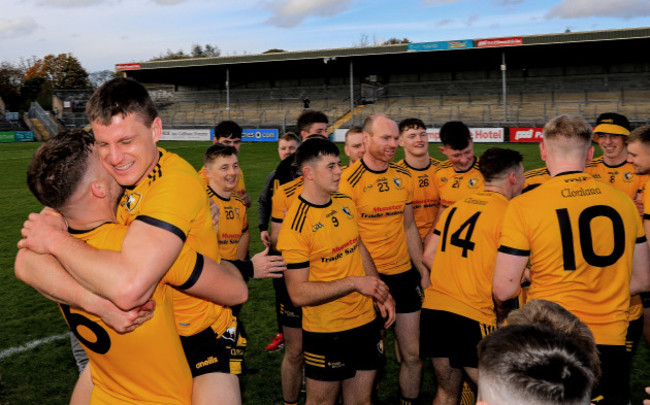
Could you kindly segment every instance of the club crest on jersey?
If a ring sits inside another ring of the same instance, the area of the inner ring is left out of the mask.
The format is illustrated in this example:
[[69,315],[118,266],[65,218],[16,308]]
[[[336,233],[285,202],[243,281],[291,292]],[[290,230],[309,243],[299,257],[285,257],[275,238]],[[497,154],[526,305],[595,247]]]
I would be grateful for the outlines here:
[[447,183],[448,181],[447,177],[441,177],[441,179],[440,179],[442,183]]
[[624,181],[627,182],[631,182],[633,177],[633,173],[629,172],[625,172],[624,175]]
[[351,219],[353,218],[350,210],[349,207],[345,206],[340,210],[347,216],[347,217]]
[[476,187],[478,182],[479,182],[479,179],[475,178],[470,178],[468,184],[470,189],[471,187],[472,189]]
[[393,180],[394,184],[398,187],[396,188],[400,190],[403,188],[402,185],[402,179],[400,178],[393,178]]
[[124,205],[128,212],[133,212],[138,205],[141,199],[141,195],[142,194],[133,192],[128,195],[126,200],[125,205]]

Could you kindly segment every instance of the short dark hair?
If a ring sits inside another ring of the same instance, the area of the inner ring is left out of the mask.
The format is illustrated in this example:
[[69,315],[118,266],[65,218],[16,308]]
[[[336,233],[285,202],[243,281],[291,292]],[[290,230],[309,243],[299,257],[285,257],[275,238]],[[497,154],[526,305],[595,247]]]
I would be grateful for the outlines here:
[[143,85],[132,79],[124,78],[115,78],[105,83],[95,91],[89,100],[86,106],[86,113],[90,122],[99,121],[102,125],[106,126],[110,125],[113,117],[117,115],[124,117],[130,114],[135,114],[139,116],[147,127],[151,126],[155,118],[158,117],[158,112],[147,90]]
[[68,199],[73,195],[87,171],[92,150],[95,141],[92,135],[86,131],[78,129],[73,129],[62,132],[42,144],[33,155],[27,170],[27,183],[30,190],[43,205],[58,209],[64,206]]
[[237,151],[235,147],[232,146],[215,143],[208,148],[204,154],[204,164],[207,165],[212,162],[219,157],[225,157],[235,155],[237,155]]
[[322,137],[311,137],[307,139],[297,148],[295,156],[295,163],[299,170],[305,165],[323,156],[339,156],[340,152],[338,148],[334,143],[327,139]]
[[214,138],[217,139],[222,137],[225,138],[241,139],[243,130],[236,122],[229,120],[219,122],[215,127],[214,132]]
[[302,143],[301,142],[301,138],[298,135],[293,132],[285,132],[281,137],[280,135],[279,140],[290,141],[294,141],[298,144]]
[[486,150],[479,158],[479,169],[484,178],[485,182],[490,182],[504,175],[511,170],[515,170],[523,162],[523,157],[521,153],[514,150],[497,147],[493,147]]
[[628,143],[636,142],[640,142],[646,145],[650,145],[650,125],[646,125],[648,126],[644,126],[634,129],[636,130],[631,131],[630,135],[626,139]]
[[462,150],[467,147],[472,139],[470,131],[466,124],[460,121],[448,121],[440,129],[440,139],[442,144],[450,147],[455,150]]
[[322,123],[329,124],[328,117],[323,112],[319,111],[311,110],[307,110],[300,115],[297,120],[297,129],[299,133],[303,131],[308,132],[314,123]]
[[405,131],[411,129],[425,129],[426,131],[426,126],[423,121],[417,118],[409,118],[402,120],[398,125],[399,132],[400,134]]
[[488,401],[502,400],[505,404],[557,404],[568,405],[589,404],[592,387],[596,379],[591,366],[591,360],[585,351],[574,341],[564,334],[545,326],[531,325],[509,325],[496,331],[481,341],[478,346],[479,366],[479,396]]

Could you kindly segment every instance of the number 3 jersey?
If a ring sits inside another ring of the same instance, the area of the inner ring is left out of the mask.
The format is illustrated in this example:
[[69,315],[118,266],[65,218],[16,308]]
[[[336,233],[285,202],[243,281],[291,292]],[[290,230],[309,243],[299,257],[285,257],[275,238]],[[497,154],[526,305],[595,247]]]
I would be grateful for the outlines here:
[[359,214],[358,222],[360,235],[374,262],[379,273],[387,275],[401,274],[412,267],[408,251],[404,226],[404,212],[407,205],[412,204],[414,190],[411,176],[407,169],[390,162],[388,168],[382,171],[372,171],[364,163],[362,158],[342,172],[339,188],[340,192],[350,196],[353,200]]
[[456,203],[443,212],[434,232],[440,237],[430,277],[432,283],[425,291],[424,308],[450,312],[490,325],[496,325],[492,297],[492,281],[504,210],[508,205],[508,200],[500,193],[483,191]]
[[[181,286],[193,277],[195,271],[200,270],[201,260],[197,261],[197,254],[189,249],[184,248],[176,261],[157,286],[152,297],[156,304],[153,318],[147,321],[130,333],[119,334],[109,327],[98,317],[79,309],[61,305],[61,309],[68,324],[84,348],[90,360],[90,368],[94,386],[90,404],[141,404],[146,403],[191,404],[192,378],[176,329],[172,303],[172,285]],[[115,224],[105,224],[90,231],[70,231],[74,236],[96,248],[119,251],[128,227]]]
[[[349,197],[339,193],[333,193],[329,203],[324,205],[314,205],[299,197],[294,202],[287,213],[278,237],[278,247],[287,262],[288,270],[309,268],[309,282],[328,282],[351,276],[365,276],[359,249],[360,238],[357,223],[357,212],[352,201]],[[375,319],[375,314],[372,299],[355,291],[332,301],[320,305],[303,307],[303,330],[324,333],[344,331],[364,325]]]
[[580,172],[568,172],[555,176],[538,187],[511,200],[504,217],[499,251],[514,255],[529,256],[531,284],[528,288],[528,299],[544,299],[558,303],[578,317],[588,326],[594,335],[596,343],[602,345],[625,345],[630,297],[629,287],[635,244],[646,241],[638,212],[629,197],[610,186],[594,179],[591,175]]

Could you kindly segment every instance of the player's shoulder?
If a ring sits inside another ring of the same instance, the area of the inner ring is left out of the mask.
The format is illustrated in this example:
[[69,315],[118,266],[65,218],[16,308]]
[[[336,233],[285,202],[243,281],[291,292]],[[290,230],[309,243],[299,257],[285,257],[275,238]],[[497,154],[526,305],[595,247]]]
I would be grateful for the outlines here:
[[524,174],[526,178],[530,178],[547,175],[551,176],[546,167],[540,167],[542,168],[533,169],[525,172]]
[[353,187],[360,181],[364,174],[368,172],[366,167],[363,163],[361,159],[353,164],[347,167],[343,172],[341,177],[341,181],[349,183]]
[[595,158],[588,164],[586,166],[587,169],[592,168],[598,167],[600,165],[604,164],[604,157],[602,156],[600,156]]
[[336,193],[331,194],[331,198],[337,200],[343,201],[347,199],[347,200],[351,200],[351,197],[346,194],[338,192],[334,192]]
[[232,193],[231,196],[231,198],[235,203],[244,207],[246,207],[246,201],[240,195],[236,193]]
[[396,171],[401,174],[411,177],[411,173],[409,169],[405,166],[400,165],[396,163],[390,162],[388,166],[388,168]]
[[451,162],[448,160],[444,160],[446,161],[439,162],[439,163],[437,166],[437,172],[439,172],[443,173],[450,170],[453,170],[453,166]]

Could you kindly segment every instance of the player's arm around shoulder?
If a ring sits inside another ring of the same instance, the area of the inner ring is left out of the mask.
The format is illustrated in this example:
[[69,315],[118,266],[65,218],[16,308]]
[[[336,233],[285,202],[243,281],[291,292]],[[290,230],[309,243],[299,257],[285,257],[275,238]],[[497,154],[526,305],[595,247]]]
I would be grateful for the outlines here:
[[200,263],[197,263],[197,268],[192,276],[182,288],[186,292],[197,297],[208,300],[220,305],[231,306],[242,304],[248,300],[248,288],[245,280],[235,266],[230,263],[225,261],[218,263],[205,256],[198,255]]

